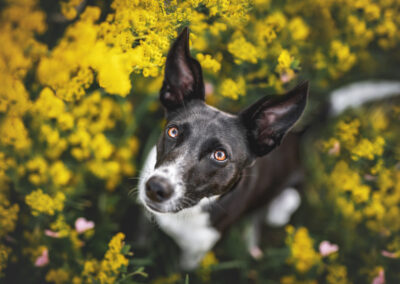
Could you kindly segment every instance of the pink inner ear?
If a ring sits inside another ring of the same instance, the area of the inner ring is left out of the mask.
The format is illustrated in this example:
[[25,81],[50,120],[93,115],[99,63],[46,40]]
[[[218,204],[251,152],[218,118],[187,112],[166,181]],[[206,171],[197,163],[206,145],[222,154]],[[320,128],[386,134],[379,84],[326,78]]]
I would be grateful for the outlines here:
[[262,127],[266,127],[270,126],[277,121],[278,114],[275,112],[264,112],[261,117],[262,123]]
[[278,116],[275,112],[271,112],[265,111],[267,112],[262,112],[259,118],[256,120],[257,128],[260,129],[260,134],[263,133],[263,134],[266,133],[271,132],[271,131],[273,124],[277,122]]
[[193,91],[194,79],[193,74],[191,70],[187,64],[187,57],[186,59],[184,54],[180,54],[177,59],[177,63],[179,67],[179,71],[178,72],[180,73],[178,77],[179,79],[178,87],[183,89],[184,91],[185,89],[185,93]]
[[258,130],[259,128],[258,139],[259,143],[265,144],[268,146],[272,146],[276,143],[275,142],[272,138],[274,134],[273,128],[272,126],[277,120],[277,116],[275,113],[269,112],[264,112],[260,117],[260,118],[256,120],[257,126]]

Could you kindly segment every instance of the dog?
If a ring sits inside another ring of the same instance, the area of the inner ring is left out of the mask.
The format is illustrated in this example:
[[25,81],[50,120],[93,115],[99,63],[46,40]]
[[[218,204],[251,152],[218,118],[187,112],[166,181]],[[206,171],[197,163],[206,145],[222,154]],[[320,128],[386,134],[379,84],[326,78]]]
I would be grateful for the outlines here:
[[[189,32],[186,27],[173,44],[167,56],[164,79],[159,98],[165,110],[167,124],[156,145],[149,153],[139,180],[139,200],[154,218],[162,230],[175,240],[182,252],[180,261],[182,268],[187,270],[194,269],[206,254],[216,243],[227,229],[244,214],[265,206],[278,197],[287,201],[275,204],[275,210],[289,211],[280,223],[285,223],[299,203],[299,195],[294,189],[302,180],[303,176],[299,152],[300,135],[289,131],[300,118],[306,106],[309,87],[308,82],[303,82],[285,94],[277,96],[265,96],[236,115],[227,113],[205,104],[205,90],[201,67],[198,61],[191,57],[189,49]],[[287,208],[281,208],[289,200],[292,205]]]

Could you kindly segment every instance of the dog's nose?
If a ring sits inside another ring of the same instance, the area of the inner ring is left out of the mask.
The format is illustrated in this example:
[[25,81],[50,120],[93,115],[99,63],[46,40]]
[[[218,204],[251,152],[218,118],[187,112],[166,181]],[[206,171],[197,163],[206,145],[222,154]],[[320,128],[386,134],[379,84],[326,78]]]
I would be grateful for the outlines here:
[[146,183],[146,194],[148,198],[155,202],[162,202],[168,200],[171,196],[173,192],[172,186],[171,185],[168,181],[168,180],[162,177],[156,176],[152,176]]

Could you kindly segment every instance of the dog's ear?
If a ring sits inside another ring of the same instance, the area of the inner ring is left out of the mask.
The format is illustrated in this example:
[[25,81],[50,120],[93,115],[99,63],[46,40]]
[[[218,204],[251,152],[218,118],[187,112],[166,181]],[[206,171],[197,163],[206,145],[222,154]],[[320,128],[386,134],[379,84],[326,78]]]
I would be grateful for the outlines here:
[[307,81],[300,84],[282,96],[264,97],[240,113],[239,116],[241,120],[244,124],[247,130],[247,134],[251,149],[257,156],[263,156],[280,144],[284,136],[288,131],[300,117],[305,107],[308,93],[308,83]]
[[165,70],[164,82],[160,94],[160,99],[164,107],[169,111],[181,107],[184,103],[194,99],[204,100],[205,94],[201,67],[198,61],[191,57],[189,49],[189,31],[187,27],[185,27],[172,46],[167,56]]

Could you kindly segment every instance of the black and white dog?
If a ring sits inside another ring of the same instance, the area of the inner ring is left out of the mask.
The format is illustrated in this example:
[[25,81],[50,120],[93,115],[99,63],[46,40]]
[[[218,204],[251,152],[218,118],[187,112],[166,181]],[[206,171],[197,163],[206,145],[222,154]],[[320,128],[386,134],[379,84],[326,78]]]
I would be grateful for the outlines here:
[[204,102],[205,92],[201,66],[189,53],[189,33],[187,27],[178,37],[167,56],[164,81],[160,94],[160,100],[166,111],[167,124],[157,143],[148,156],[139,181],[139,200],[154,217],[161,228],[176,241],[182,251],[181,263],[183,268],[190,269],[195,268],[206,252],[211,249],[220,238],[223,232],[243,214],[266,205],[286,188],[295,186],[300,182],[302,175],[299,157],[299,136],[288,132],[301,116],[306,105],[309,84],[305,81],[284,95],[264,97],[235,116],[209,106]]

